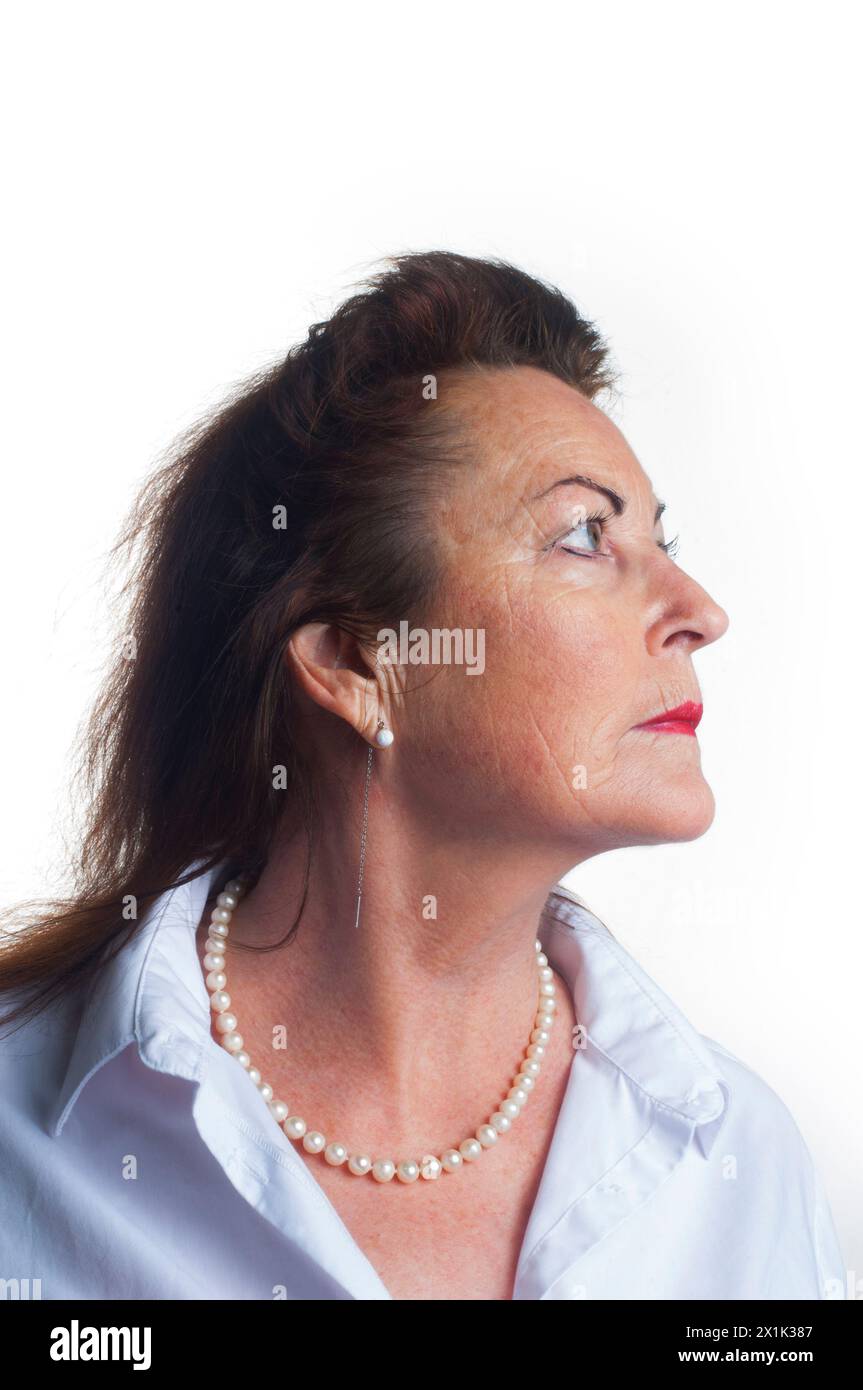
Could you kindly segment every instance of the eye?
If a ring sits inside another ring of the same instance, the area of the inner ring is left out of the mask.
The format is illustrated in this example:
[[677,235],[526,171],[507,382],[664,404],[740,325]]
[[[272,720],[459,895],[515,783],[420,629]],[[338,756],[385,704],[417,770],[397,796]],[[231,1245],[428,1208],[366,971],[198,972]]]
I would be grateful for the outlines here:
[[586,549],[576,545],[562,544],[572,537],[584,534],[595,540],[597,547],[604,534],[606,525],[614,518],[611,512],[597,512],[583,518],[580,522],[557,541],[555,547],[572,554],[587,557],[605,553],[597,549]]
[[[555,542],[552,547],[584,558],[605,555],[604,551],[597,549],[605,531],[607,524],[615,518],[611,512],[596,512],[585,517],[574,527]],[[678,553],[680,536],[676,536],[669,542],[656,541],[657,545],[670,559]],[[579,533],[594,541],[597,548],[585,548],[581,546],[562,543],[579,534]]]
[[657,542],[659,548],[663,549],[666,554],[669,558],[673,558],[678,553],[679,545],[679,536],[675,536],[670,542]]

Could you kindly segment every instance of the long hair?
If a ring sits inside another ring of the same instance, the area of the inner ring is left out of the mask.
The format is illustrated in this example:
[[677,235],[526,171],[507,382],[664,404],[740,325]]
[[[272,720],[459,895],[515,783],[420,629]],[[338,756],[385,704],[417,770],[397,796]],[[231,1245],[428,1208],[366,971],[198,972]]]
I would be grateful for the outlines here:
[[529,365],[553,374],[591,399],[613,384],[606,345],[563,292],[504,261],[430,250],[393,257],[277,363],[250,379],[180,439],[140,493],[114,549],[129,565],[124,633],[80,741],[76,772],[86,819],[70,868],[74,891],[63,900],[23,904],[6,912],[0,956],[0,992],[17,996],[0,1026],[31,1017],[72,987],[85,982],[135,934],[142,913],[129,919],[123,904],[147,905],[169,888],[220,863],[261,871],[286,802],[270,772],[284,766],[290,805],[307,826],[316,812],[314,773],[292,735],[292,685],[283,653],[292,634],[307,621],[329,621],[369,644],[385,625],[428,604],[443,575],[428,517],[429,501],[453,468],[471,467],[470,442],[428,384],[440,374]]

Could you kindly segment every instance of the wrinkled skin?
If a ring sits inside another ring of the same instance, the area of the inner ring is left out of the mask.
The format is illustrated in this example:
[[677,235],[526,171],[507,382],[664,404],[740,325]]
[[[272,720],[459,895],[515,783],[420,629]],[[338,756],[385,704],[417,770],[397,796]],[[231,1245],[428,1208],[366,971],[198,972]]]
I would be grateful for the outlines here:
[[[441,828],[469,837],[479,823],[491,837],[555,849],[566,867],[614,846],[692,839],[706,831],[713,817],[713,797],[701,771],[698,738],[637,730],[632,726],[687,699],[701,700],[691,656],[726,630],[725,612],[657,545],[665,536],[650,482],[619,429],[601,410],[558,379],[532,368],[518,368],[442,384],[441,398],[455,410],[476,441],[480,465],[455,472],[440,504],[434,532],[445,556],[447,579],[439,604],[421,617],[406,615],[414,626],[485,629],[485,670],[468,676],[463,665],[394,667],[389,673],[393,690],[410,694],[382,701],[383,714],[397,738],[392,750],[379,754],[413,825]],[[372,735],[377,708],[367,682],[341,669],[326,706]],[[585,512],[612,511],[605,497],[581,485],[561,486],[537,500],[534,495],[575,472],[606,483],[626,499],[626,509],[599,538],[596,527],[573,529]],[[554,543],[562,540],[591,554],[573,555]]]
[[[585,859],[615,847],[692,839],[709,828],[715,806],[701,769],[698,737],[634,730],[637,723],[700,694],[691,658],[726,630],[726,613],[663,551],[652,486],[620,431],[601,410],[558,379],[530,367],[440,378],[438,404],[456,414],[474,447],[475,463],[448,474],[428,522],[445,564],[441,593],[425,614],[403,614],[412,625],[485,629],[484,672],[470,677],[462,666],[387,666],[334,627],[313,623],[294,635],[285,658],[298,693],[296,735],[311,754],[324,814],[314,837],[308,893],[298,937],[283,952],[234,954],[229,985],[252,1058],[264,1050],[273,1088],[327,1135],[408,1152],[447,1144],[478,1122],[527,1045],[535,1009],[537,916],[553,883]],[[521,1227],[509,1203],[529,1204],[572,1061],[573,999],[556,975],[560,1013],[527,1128],[514,1134],[456,1189],[475,1201],[482,1182],[492,1220],[506,1220],[516,1251]],[[231,940],[259,944],[282,939],[300,906],[308,845],[288,806],[281,838],[257,886],[239,907]],[[395,734],[394,744],[374,752],[361,918],[354,926],[366,755],[380,714]],[[539,500],[534,495],[575,472],[589,474],[627,499],[603,535],[580,524],[576,508],[610,510],[607,499],[582,486],[558,487]],[[374,1202],[339,1172],[310,1157],[317,1180],[350,1202]],[[459,1217],[452,1185],[424,1198]],[[286,1029],[287,1053],[266,1055],[276,1022]],[[392,1231],[393,1255],[410,1250],[410,1227]],[[407,1187],[387,1209],[392,1214],[413,1199]],[[456,1245],[440,1259],[457,1278]],[[588,552],[567,554],[560,541]]]

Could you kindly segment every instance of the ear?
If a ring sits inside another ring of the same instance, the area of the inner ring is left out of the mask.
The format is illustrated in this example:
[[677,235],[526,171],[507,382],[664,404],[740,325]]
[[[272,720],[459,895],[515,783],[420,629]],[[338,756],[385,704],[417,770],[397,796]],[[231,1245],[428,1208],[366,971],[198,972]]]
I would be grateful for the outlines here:
[[378,719],[383,713],[384,690],[377,671],[367,651],[355,637],[331,623],[313,622],[304,625],[294,633],[287,644],[286,657],[295,680],[306,695],[320,707],[342,718],[368,740],[373,741]]

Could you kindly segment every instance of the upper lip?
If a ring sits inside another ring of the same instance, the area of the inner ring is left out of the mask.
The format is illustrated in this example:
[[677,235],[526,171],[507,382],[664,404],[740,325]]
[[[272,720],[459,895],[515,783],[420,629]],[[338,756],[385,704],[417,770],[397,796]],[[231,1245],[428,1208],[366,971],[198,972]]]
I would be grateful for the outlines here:
[[640,722],[636,727],[653,724],[677,721],[690,723],[694,729],[700,721],[703,710],[703,704],[690,699],[671,709],[664,710],[646,720]]

